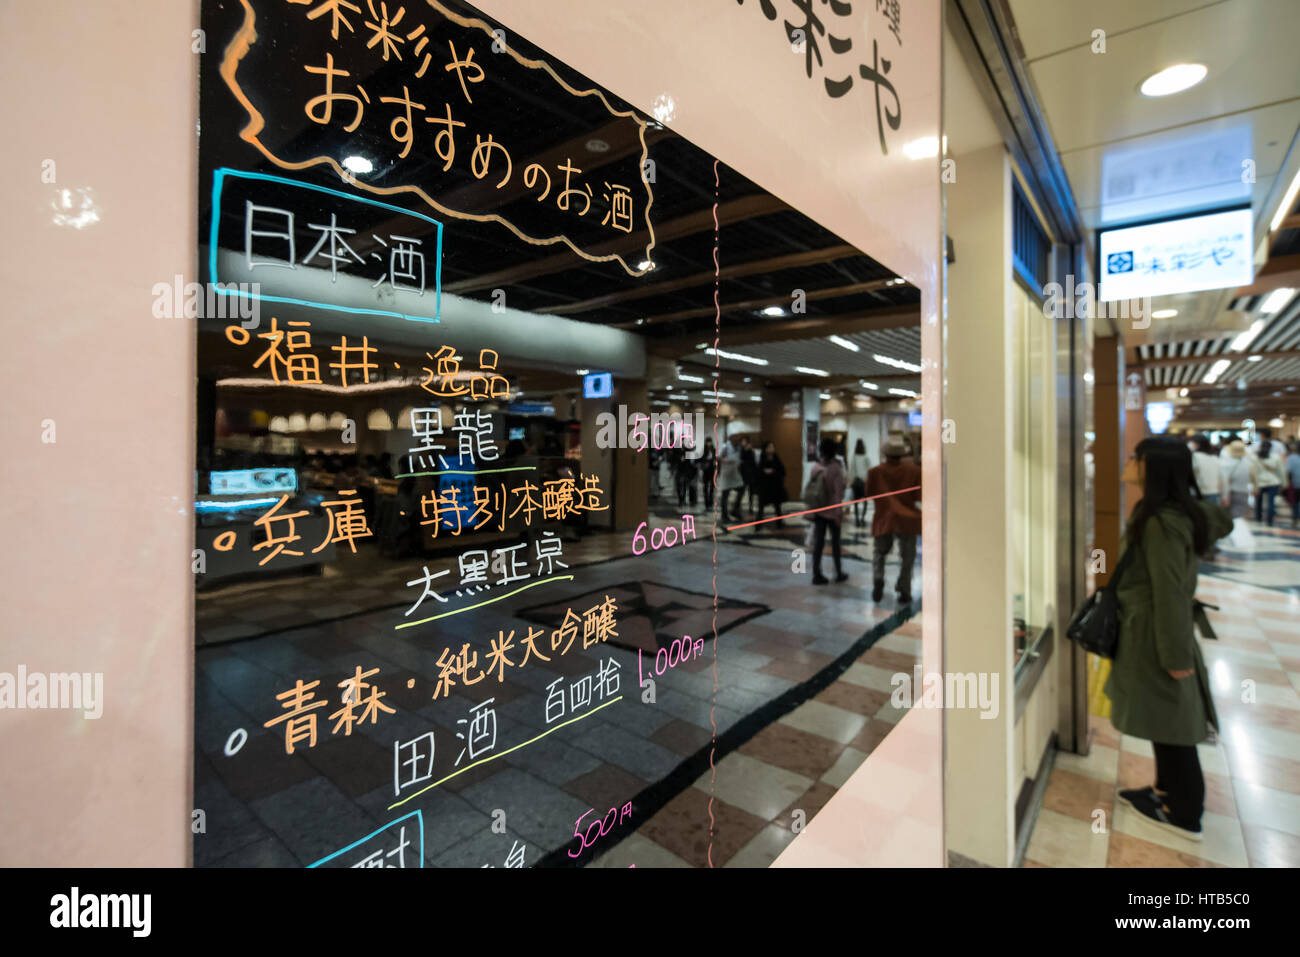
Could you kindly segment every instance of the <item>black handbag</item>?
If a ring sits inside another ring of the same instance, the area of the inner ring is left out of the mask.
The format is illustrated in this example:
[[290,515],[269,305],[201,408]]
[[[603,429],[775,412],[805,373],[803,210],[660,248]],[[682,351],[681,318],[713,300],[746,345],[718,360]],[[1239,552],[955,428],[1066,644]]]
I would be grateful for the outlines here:
[[1131,546],[1125,552],[1109,581],[1085,600],[1073,617],[1066,629],[1067,637],[1089,652],[1108,659],[1113,659],[1116,653],[1119,635],[1119,611],[1116,591],[1119,581],[1137,549]]

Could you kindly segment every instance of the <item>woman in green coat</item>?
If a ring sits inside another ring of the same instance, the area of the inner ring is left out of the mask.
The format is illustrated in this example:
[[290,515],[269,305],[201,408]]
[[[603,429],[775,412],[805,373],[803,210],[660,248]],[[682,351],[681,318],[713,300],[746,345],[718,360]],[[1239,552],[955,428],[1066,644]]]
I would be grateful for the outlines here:
[[1193,630],[1193,606],[1199,558],[1212,542],[1232,532],[1232,520],[1222,507],[1203,501],[1195,484],[1191,452],[1179,438],[1162,436],[1140,441],[1125,471],[1124,481],[1141,483],[1144,495],[1132,511],[1125,537],[1126,548],[1138,549],[1117,584],[1121,634],[1105,692],[1112,702],[1112,723],[1120,732],[1152,741],[1156,767],[1155,787],[1120,791],[1118,796],[1158,827],[1200,841],[1205,788],[1196,747],[1219,722],[1211,697],[1207,671]]

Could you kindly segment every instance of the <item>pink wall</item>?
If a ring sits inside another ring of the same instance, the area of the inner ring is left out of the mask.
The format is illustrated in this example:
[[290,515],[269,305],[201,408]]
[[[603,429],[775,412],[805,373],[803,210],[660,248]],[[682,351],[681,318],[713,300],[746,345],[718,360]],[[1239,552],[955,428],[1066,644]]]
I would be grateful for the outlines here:
[[[0,672],[103,672],[104,710],[97,721],[68,710],[0,710],[0,865],[163,866],[189,863],[192,726],[192,580],[190,575],[194,377],[193,327],[183,319],[153,319],[151,286],[178,273],[194,278],[197,68],[189,33],[198,25],[195,7],[172,0],[103,3],[45,0],[40,3],[7,3],[0,12],[0,77],[7,92],[0,107],[5,140],[0,196],[5,221],[0,279],[6,294],[0,364],[5,413],[0,419],[0,516],[4,529]],[[84,196],[99,219],[77,226],[54,220],[81,210]],[[54,443],[42,443],[43,420],[54,420]],[[45,160],[54,160],[54,184],[41,181]]]

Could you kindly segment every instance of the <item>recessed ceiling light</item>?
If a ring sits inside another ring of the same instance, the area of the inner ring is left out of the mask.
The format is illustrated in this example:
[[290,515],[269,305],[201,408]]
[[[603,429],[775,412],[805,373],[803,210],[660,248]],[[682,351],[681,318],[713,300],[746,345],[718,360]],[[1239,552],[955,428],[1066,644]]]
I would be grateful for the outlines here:
[[1235,337],[1232,341],[1229,347],[1231,351],[1240,352],[1246,349],[1262,329],[1265,324],[1265,320],[1259,319],[1252,323],[1250,327]]
[[824,401],[829,401],[832,397],[829,393],[820,393],[820,399]]
[[656,266],[652,261],[648,260],[642,260],[638,265],[638,270],[645,271],[653,270]]
[[705,380],[701,377],[692,376],[679,372],[676,377],[680,380],[702,384]]
[[861,385],[865,388],[872,390],[879,390],[880,387],[876,384],[865,380],[861,380]]
[[782,307],[776,306],[770,306],[765,308],[761,312],[762,315],[772,317],[782,317],[786,315],[785,311]]
[[823,377],[828,377],[829,373],[823,370],[806,367],[795,367],[795,371],[805,374]]
[[908,390],[892,388],[888,390],[889,394],[917,398],[918,393]]
[[1257,362],[1262,361],[1263,357],[1264,356],[1256,354],[1247,357],[1248,361],[1253,362]]
[[1160,309],[1162,310],[1157,310],[1152,313],[1152,318],[1157,319],[1163,319],[1172,318],[1178,315],[1178,310],[1174,309]]
[[921,366],[890,357],[879,354],[873,354],[873,359],[878,362],[888,365],[914,372],[922,372]]
[[588,369],[578,369],[575,374],[582,375],[588,375],[591,371]]
[[1149,76],[1141,85],[1140,90],[1143,95],[1150,97],[1160,97],[1175,94],[1186,90],[1198,84],[1207,76],[1208,68],[1202,64],[1176,64]]
[[345,168],[354,173],[365,174],[373,171],[373,163],[369,160],[361,156],[353,155],[345,158],[342,163]]
[[587,141],[586,148],[590,153],[607,153],[610,149],[610,145],[607,141],[597,138],[592,138]]
[[860,351],[860,346],[852,342],[837,335],[832,335],[828,337],[831,342],[848,350],[856,352]]
[[1179,391],[1179,397],[1187,397],[1190,391],[1186,388],[1181,388]]
[[1204,384],[1212,384],[1216,383],[1219,377],[1231,364],[1231,360],[1225,359],[1221,359],[1215,362],[1203,380]]

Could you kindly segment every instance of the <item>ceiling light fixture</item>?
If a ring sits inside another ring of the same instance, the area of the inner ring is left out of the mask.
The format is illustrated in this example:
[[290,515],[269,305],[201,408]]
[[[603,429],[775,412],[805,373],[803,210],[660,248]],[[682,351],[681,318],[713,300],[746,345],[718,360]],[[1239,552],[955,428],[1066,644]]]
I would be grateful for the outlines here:
[[908,390],[892,388],[888,390],[889,394],[915,398],[919,396],[918,393]]
[[873,359],[880,363],[914,372],[922,372],[922,366],[879,354],[873,354]]
[[761,310],[762,315],[770,317],[784,317],[786,314],[784,308],[777,306],[769,306]]
[[1151,313],[1153,319],[1163,319],[1172,318],[1178,315],[1178,310],[1174,309],[1160,309]]
[[812,375],[822,377],[829,377],[828,371],[806,367],[796,366],[795,371],[808,375]]
[[881,388],[877,384],[863,380],[861,380],[861,385],[865,388],[877,391]]
[[1146,97],[1161,97],[1175,94],[1187,90],[1204,80],[1209,71],[1205,65],[1183,63],[1173,65],[1150,76],[1140,85],[1140,92]]
[[1296,172],[1270,224],[1270,232],[1276,232],[1289,211],[1294,204],[1300,189],[1300,171]]
[[1247,357],[1247,361],[1253,362],[1257,362],[1262,361],[1263,357],[1264,356],[1256,354]]
[[668,397],[669,399],[682,400],[688,400],[689,396],[685,394],[674,394],[670,393]]
[[820,399],[824,401],[828,401],[833,397],[828,393],[820,393]]
[[1283,287],[1271,291],[1260,304],[1258,310],[1261,315],[1274,315],[1286,307],[1297,291],[1293,288]]
[[679,380],[691,382],[699,384],[703,384],[705,380],[703,378],[684,374],[680,372],[676,375]]
[[655,263],[647,259],[648,260],[642,260],[638,265],[638,270],[643,271],[649,271],[655,269]]
[[369,160],[361,156],[353,155],[345,158],[342,163],[345,168],[354,173],[363,174],[369,173],[373,171],[373,163]]
[[722,358],[745,362],[761,366],[766,366],[769,364],[768,360],[742,354],[728,352],[711,348],[705,348],[706,354],[715,355]]
[[852,342],[837,335],[832,335],[828,337],[831,342],[844,348],[854,352],[860,351],[860,346]]
[[1265,324],[1264,319],[1259,319],[1252,323],[1250,327],[1235,337],[1230,344],[1230,350],[1236,352],[1240,352],[1245,350],[1259,333]]
[[[934,136],[926,136],[904,144],[903,151],[908,158],[915,159],[931,158],[939,155],[940,143],[939,137]],[[946,150],[946,136],[943,144]]]
[[1214,363],[1209,372],[1202,380],[1204,384],[1213,384],[1217,382],[1219,376],[1223,374],[1231,364],[1231,360],[1225,359],[1220,359]]

